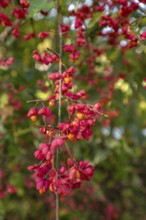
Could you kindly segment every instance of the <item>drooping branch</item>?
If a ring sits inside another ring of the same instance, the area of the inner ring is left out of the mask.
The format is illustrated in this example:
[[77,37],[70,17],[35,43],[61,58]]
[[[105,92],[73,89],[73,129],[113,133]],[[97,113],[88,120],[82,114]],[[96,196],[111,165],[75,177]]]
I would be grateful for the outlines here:
[[[62,39],[61,22],[61,17],[60,8],[60,4],[59,0],[56,0],[57,14],[58,31],[59,43],[59,74],[62,74]],[[59,82],[59,89],[58,106],[58,123],[62,122],[61,121],[61,109],[62,93],[62,79],[60,79]],[[59,220],[59,195],[57,191],[56,194],[56,220]],[[56,155],[56,170],[58,170],[59,166],[59,153],[57,148]],[[56,174],[57,179],[58,178],[58,174]]]

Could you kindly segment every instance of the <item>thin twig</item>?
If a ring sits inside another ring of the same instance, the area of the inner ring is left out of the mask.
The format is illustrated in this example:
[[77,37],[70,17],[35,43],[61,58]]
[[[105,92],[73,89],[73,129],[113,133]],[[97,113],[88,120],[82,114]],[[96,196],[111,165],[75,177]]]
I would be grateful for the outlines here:
[[[59,37],[59,73],[62,74],[62,36],[61,23],[62,17],[61,19],[60,8],[59,0],[56,0],[57,14],[58,31]],[[58,123],[62,122],[61,121],[61,109],[62,93],[62,79],[60,79],[59,82],[59,91],[58,108]],[[59,195],[57,191],[56,192],[56,220],[59,220]],[[59,167],[59,152],[57,148],[56,153],[56,169],[58,172]],[[58,173],[56,175],[56,179],[58,179]]]
[[38,102],[38,103],[43,102],[48,102],[50,100],[44,100],[36,99],[34,100],[28,100],[27,103]]
[[[105,117],[110,117],[108,115],[101,112],[93,109],[94,108],[90,108],[87,104],[87,108],[95,112],[96,113],[97,113]],[[72,99],[66,96],[66,99],[72,101],[76,103],[83,103],[77,100]],[[85,104],[87,103],[85,102],[84,102]]]
[[67,69],[66,65],[63,63],[60,57],[60,54],[59,54],[51,49],[49,48],[46,49],[58,56],[60,60],[61,64],[61,65],[65,67],[65,69]]
[[58,53],[47,47],[47,51],[48,50],[53,53],[57,55],[59,58],[60,56]]
[[67,144],[66,142],[65,145],[71,159],[73,157],[71,153]]

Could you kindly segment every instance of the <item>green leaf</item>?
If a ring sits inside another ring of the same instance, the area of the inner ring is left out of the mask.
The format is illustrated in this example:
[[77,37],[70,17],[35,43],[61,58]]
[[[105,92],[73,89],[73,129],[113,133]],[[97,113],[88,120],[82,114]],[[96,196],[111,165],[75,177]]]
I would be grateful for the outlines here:
[[146,46],[142,44],[140,44],[140,47],[145,54],[146,52]]
[[88,25],[88,29],[90,29],[94,27],[96,24],[97,26],[98,21],[99,21],[103,14],[104,13],[102,13],[96,12],[98,13],[94,13],[94,15],[92,19],[90,21]]
[[28,13],[30,18],[31,17],[32,17],[36,14],[41,10],[48,11],[52,8],[55,7],[55,2],[53,1],[49,1],[49,2],[46,0],[40,0],[42,1],[38,0],[32,0],[30,2],[29,13]]

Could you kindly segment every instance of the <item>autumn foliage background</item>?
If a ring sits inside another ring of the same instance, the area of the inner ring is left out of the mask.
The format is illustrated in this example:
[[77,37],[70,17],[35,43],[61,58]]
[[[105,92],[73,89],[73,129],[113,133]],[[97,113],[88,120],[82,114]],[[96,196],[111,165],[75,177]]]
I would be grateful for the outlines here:
[[[87,95],[83,102],[92,105],[98,102],[101,106],[101,113],[93,129],[92,137],[87,140],[74,140],[70,142],[70,148],[77,160],[88,160],[95,167],[94,176],[92,180],[83,184],[81,188],[76,190],[69,196],[61,198],[59,211],[60,219],[65,220],[115,220],[146,220],[145,202],[146,198],[146,176],[145,172],[146,166],[146,107],[145,72],[146,64],[145,60],[146,46],[146,0],[140,1],[110,0],[88,1],[60,0],[60,10],[62,17],[62,24],[69,26],[69,30],[63,30],[63,45],[73,45],[76,51],[64,47],[63,56],[63,64],[68,68],[73,65],[77,70],[73,77],[74,85],[74,91],[85,90]],[[59,41],[56,14],[56,3],[51,0],[12,1],[2,0],[0,4],[0,123],[0,220],[38,220],[55,219],[55,197],[50,191],[41,195],[37,192],[32,175],[26,168],[35,163],[34,153],[38,148],[39,143],[43,141],[43,137],[37,128],[41,125],[41,121],[32,122],[27,116],[28,111],[36,105],[29,100],[45,100],[45,105],[49,107],[49,101],[46,101],[53,91],[53,82],[47,77],[53,72],[57,71],[58,63],[45,65],[33,59],[35,49],[41,53],[45,51],[55,54],[59,53]],[[62,102],[62,119],[65,121],[67,104]],[[81,25],[77,19],[81,20],[85,29],[82,34],[75,26]],[[42,32],[49,32],[49,36],[42,39],[37,36]],[[57,106],[53,110],[57,118]],[[18,12],[16,8],[22,9],[22,13]],[[60,152],[60,160],[63,160],[63,156]]]

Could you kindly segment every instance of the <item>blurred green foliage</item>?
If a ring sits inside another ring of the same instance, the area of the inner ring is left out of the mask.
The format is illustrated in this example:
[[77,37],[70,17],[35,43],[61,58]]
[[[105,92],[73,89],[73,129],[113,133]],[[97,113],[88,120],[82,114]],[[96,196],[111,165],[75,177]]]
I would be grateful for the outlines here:
[[[95,175],[93,181],[84,186],[82,190],[77,190],[75,194],[68,198],[60,201],[60,219],[65,220],[105,220],[111,220],[107,216],[107,206],[111,204],[119,215],[114,219],[125,220],[146,220],[145,200],[146,196],[146,133],[146,92],[143,81],[145,74],[145,45],[140,45],[123,53],[119,46],[114,47],[107,45],[106,41],[99,40],[96,35],[98,31],[97,23],[102,14],[98,12],[87,26],[89,40],[98,47],[108,48],[104,56],[99,57],[95,62],[95,68],[98,72],[94,78],[98,80],[98,84],[94,87],[85,80],[75,80],[77,89],[85,89],[89,95],[89,102],[93,103],[101,99],[101,95],[96,88],[100,88],[106,91],[109,82],[104,82],[101,77],[106,75],[105,68],[108,67],[112,69],[112,75],[116,77],[120,73],[125,74],[125,78],[117,81],[115,85],[111,100],[104,109],[119,110],[119,115],[111,120],[109,126],[104,126],[101,121],[96,123],[93,138],[88,142],[83,140],[79,143],[73,142],[71,147],[77,159],[90,159],[95,166]],[[55,15],[44,17],[37,13],[41,10],[49,10],[50,13],[54,6],[54,1],[44,1],[32,0],[29,12],[29,16],[20,26],[20,38],[16,40],[13,36],[9,35],[5,41],[0,44],[0,56],[15,57],[15,62],[8,68],[4,68],[0,67],[0,112],[1,116],[0,123],[0,169],[4,171],[4,176],[0,178],[1,185],[9,184],[16,187],[17,191],[13,194],[9,193],[0,200],[0,220],[41,220],[54,219],[55,206],[54,202],[54,198],[51,194],[40,196],[36,190],[32,186],[31,174],[27,171],[27,166],[34,162],[33,152],[37,147],[42,138],[33,124],[26,116],[27,112],[34,105],[26,103],[28,100],[40,98],[45,99],[48,91],[42,92],[38,82],[42,80],[47,88],[52,86],[48,80],[48,74],[57,70],[57,66],[53,65],[49,65],[46,69],[36,64],[32,58],[32,51],[37,48],[44,49],[48,47],[58,52],[58,39],[54,33],[57,28]],[[40,31],[50,31],[50,39],[42,41],[36,38],[29,41],[24,41],[23,35],[35,31],[36,36]],[[82,64],[78,70],[78,76],[86,77],[88,73],[87,63],[83,61],[90,55],[81,50],[81,60]],[[64,17],[68,15],[67,6],[75,1],[62,1],[61,9],[64,13]],[[67,66],[72,65],[65,54],[63,60]],[[140,25],[146,26],[145,19]],[[0,26],[0,31],[4,32],[4,27]],[[79,66],[75,63],[75,67]]]

